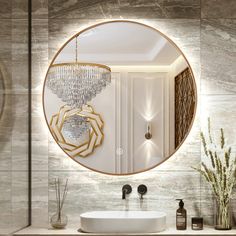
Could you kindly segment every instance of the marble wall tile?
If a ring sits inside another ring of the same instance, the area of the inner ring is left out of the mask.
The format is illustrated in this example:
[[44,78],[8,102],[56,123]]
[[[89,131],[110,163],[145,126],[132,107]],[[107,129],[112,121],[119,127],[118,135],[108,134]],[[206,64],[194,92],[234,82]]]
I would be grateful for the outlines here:
[[201,21],[201,63],[202,79],[201,94],[235,94],[236,90],[235,82],[236,70],[235,66],[236,60],[236,19],[205,19]]
[[0,202],[5,201],[11,201],[11,181],[12,177],[11,175],[11,171],[0,171],[1,182],[0,183],[0,192],[5,194],[1,194],[0,197]]
[[5,232],[12,232],[27,225],[28,221],[28,182],[27,178],[28,156],[28,127],[27,125],[28,117],[27,113],[28,109],[28,79],[27,75],[28,67],[28,24],[27,20],[28,14],[26,9],[28,1],[20,0],[5,1],[1,1],[0,18],[0,69],[3,76],[5,87],[5,101],[3,113],[0,122],[0,193],[0,234],[5,227]]
[[101,0],[79,1],[80,0],[73,1],[59,0],[61,1],[53,0],[49,0],[49,18],[74,18],[81,19],[116,18],[145,18],[149,19],[158,18],[200,18],[200,0],[191,0],[187,1],[183,0],[177,0],[165,1],[159,0],[155,1],[153,0],[147,1],[143,0],[139,1],[135,0],[128,1],[122,0],[119,1],[115,0],[108,0],[110,1]]
[[44,118],[45,117],[34,117],[32,120],[32,141],[43,141],[48,139],[48,135],[49,131],[47,125],[46,127],[46,122]]
[[11,166],[11,162],[12,152],[11,142],[9,141],[5,141],[7,142],[0,142],[0,171],[4,170],[6,171],[10,170]]
[[11,4],[12,4],[11,9],[12,7],[12,14],[11,18],[14,19],[28,19],[28,0],[10,0]]
[[12,104],[14,107],[11,114],[15,117],[28,117],[27,110],[28,112],[28,94],[14,94],[12,95],[11,96],[11,100]]
[[32,48],[32,93],[35,94],[40,94],[42,93],[44,78],[46,74],[48,65],[48,20],[46,19],[34,19],[32,23],[32,43],[33,41]]
[[49,169],[48,162],[48,141],[46,140],[44,141],[32,141],[32,152],[33,156],[32,165],[32,170],[35,171],[46,171]]
[[[43,81],[46,74],[48,63],[48,20],[46,15],[47,13],[47,1],[41,1],[35,0],[32,4],[33,10],[32,33],[32,167],[33,171],[48,171],[48,133],[49,133],[44,116],[42,102]],[[38,214],[37,206],[35,210],[33,207],[33,214]],[[36,183],[33,178],[33,185],[38,183],[36,177]],[[39,201],[38,201],[37,204],[45,204]],[[45,188],[47,188],[47,182],[45,182]]]
[[[14,110],[15,106],[13,102],[12,103],[13,97],[11,94],[7,94],[5,97],[5,102],[1,118],[0,122],[0,126],[2,131],[2,137],[5,138],[3,137],[10,139],[10,137],[13,125],[15,118],[15,114]],[[6,131],[6,132],[3,131],[7,130]]]
[[0,234],[3,230],[4,229],[8,231],[6,232],[10,231],[10,224],[12,215],[11,208],[11,195],[12,191],[11,186],[11,181],[12,177],[11,175],[11,171],[8,170],[6,171],[1,170],[0,173],[0,193],[1,191],[0,198]]
[[[39,117],[44,118],[43,104],[42,101],[43,103],[42,99],[42,97],[43,99],[42,94],[32,94],[32,117]],[[42,89],[40,92],[42,93]]]
[[236,18],[236,5],[234,0],[201,0],[201,17],[204,18]]
[[12,20],[12,67],[11,71],[12,79],[12,88],[15,92],[28,94],[28,24],[27,20],[23,19],[18,19],[16,20]]
[[225,136],[227,139],[228,144],[232,146],[232,153],[236,153],[236,145],[235,141],[236,131],[236,127],[235,123],[236,117],[236,103],[234,102],[236,98],[236,95],[216,95],[218,96],[211,95],[207,95],[203,96],[202,94],[202,108],[201,106],[202,114],[202,130],[207,133],[207,118],[209,117],[211,118],[212,128],[212,132],[214,136],[215,134],[216,140],[219,136],[220,132],[220,128],[224,128]]
[[[175,218],[175,212],[177,203],[174,199],[184,196],[189,216],[195,215],[195,212],[199,210],[200,204],[199,205],[200,196],[199,192],[200,188],[199,175],[193,172],[182,172],[182,176],[178,173],[164,172],[160,172],[153,170],[148,173],[128,177],[114,177],[110,176],[108,179],[106,175],[97,174],[88,171],[56,172],[49,171],[49,217],[54,213],[56,207],[55,202],[55,194],[53,182],[56,177],[60,177],[64,182],[66,178],[69,178],[69,189],[67,201],[65,204],[65,212],[69,218],[69,226],[79,226],[79,214],[86,211],[101,210],[124,210],[128,208],[130,210],[156,210],[168,212],[168,222],[173,222]],[[127,204],[121,198],[121,190],[123,185],[128,182],[133,186],[133,191]],[[143,204],[141,206],[137,190],[137,186],[142,183],[148,186],[148,193],[145,195]]]
[[36,19],[47,19],[48,17],[48,0],[33,0],[32,3],[32,16],[33,20]]
[[12,218],[11,209],[11,201],[7,200],[9,201],[0,201],[0,212],[1,210],[0,219],[0,229],[1,229],[0,233],[3,233],[1,234],[6,235],[10,233],[12,229],[11,228],[11,216]]
[[28,138],[28,118],[26,117],[15,117],[15,118],[12,129],[12,139],[19,141],[26,141]]
[[11,185],[12,191],[11,195],[12,203],[12,218],[11,227],[18,229],[23,227],[27,225],[28,223],[28,186],[28,172],[27,170],[23,171],[14,171],[16,170],[12,171],[12,181]]
[[11,59],[11,54],[12,30],[12,25],[11,20],[7,19],[0,19],[0,40],[1,44],[0,53],[1,63],[5,62],[6,65]]
[[26,0],[1,0],[0,18],[1,19],[27,19],[28,15],[28,1]]
[[32,221],[32,225],[36,227],[48,227],[48,172],[46,171],[33,171],[32,174]]
[[23,140],[17,140],[13,139],[12,142],[12,148],[11,153],[12,157],[11,166],[12,171],[27,171],[28,169],[28,141],[27,139],[22,141]]
[[1,2],[0,15],[0,19],[5,19],[9,18],[10,19],[12,15],[12,1],[6,0],[2,0]]
[[0,142],[6,142],[11,141],[12,128],[10,127],[5,127],[1,125],[0,127],[1,131],[0,136]]
[[0,51],[0,63],[1,79],[3,79],[4,84],[6,91],[7,92],[11,91],[12,85],[12,80],[11,75],[12,65],[11,60],[12,54],[11,50],[12,32],[11,34],[12,28],[11,19],[3,19],[5,20],[0,19],[0,46],[1,44]]

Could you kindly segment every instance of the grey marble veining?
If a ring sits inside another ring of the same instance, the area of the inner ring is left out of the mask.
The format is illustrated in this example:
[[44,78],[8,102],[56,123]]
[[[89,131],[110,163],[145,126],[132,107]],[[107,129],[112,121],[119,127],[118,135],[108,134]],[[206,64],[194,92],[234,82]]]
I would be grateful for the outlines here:
[[0,18],[0,69],[4,79],[5,89],[5,100],[4,109],[0,121],[0,198],[0,235],[3,229],[7,232],[12,232],[27,225],[28,219],[28,168],[28,113],[27,115],[28,107],[28,79],[27,75],[28,69],[28,22],[24,19],[27,19],[27,1],[21,0],[6,1],[1,1]]
[[12,171],[27,171],[28,169],[28,142],[27,140],[23,141],[19,141],[14,139],[12,141],[12,152],[11,150],[12,158],[11,167]]
[[75,0],[77,1],[69,0],[70,1],[64,0],[49,0],[49,18],[75,18],[79,19],[116,18],[145,18],[149,19],[158,18],[200,18],[200,0],[187,0],[189,1],[181,0],[168,0],[164,1],[160,0],[132,0],[128,1],[124,0],[92,0],[88,1],[84,0]]
[[0,203],[0,212],[1,210],[0,219],[0,226],[1,232],[5,229],[7,229],[7,233],[10,233],[11,231],[11,226],[10,224],[12,215],[11,212],[11,202],[10,200],[4,201],[1,200]]
[[28,94],[15,94],[11,95],[11,101],[14,107],[12,110],[12,115],[14,115],[14,117],[26,117],[27,119],[28,115],[27,113],[28,107]]
[[[201,116],[202,130],[207,133],[207,118],[210,117],[211,119],[213,133],[218,139],[220,132],[220,128],[223,128],[227,139],[227,143],[232,146],[232,152],[236,154],[236,145],[235,141],[236,131],[236,127],[235,123],[236,117],[236,95],[220,95],[216,96],[212,95],[204,95],[206,96],[202,96],[202,104],[205,104],[201,106],[202,112],[202,118]],[[203,155],[202,158],[204,157]]]
[[10,62],[11,58],[11,49],[12,33],[12,29],[11,20],[7,19],[0,19],[0,43],[1,41],[0,54],[1,62],[5,62],[6,64]]
[[32,42],[33,40],[32,48],[32,93],[35,94],[40,94],[42,93],[44,78],[46,74],[48,65],[49,65],[48,56],[48,19],[39,19],[35,20],[35,18],[32,23]]
[[[33,117],[32,122],[32,141],[44,141],[48,139],[48,135],[49,131],[46,125],[46,122],[44,116],[39,116],[41,117]],[[46,158],[48,158],[47,156]]]
[[1,194],[0,197],[0,201],[10,201],[11,199],[11,172],[9,171],[0,171],[1,182],[0,183],[0,192],[3,193],[4,191],[4,194]]
[[0,142],[0,171],[4,170],[6,171],[10,170],[11,166],[11,159],[12,153],[11,142],[9,141],[5,142]]
[[0,20],[1,19],[11,18],[12,14],[12,1],[6,0],[1,0],[0,16]]
[[12,201],[12,219],[11,223],[13,227],[18,229],[19,228],[28,224],[28,171],[13,171],[12,174],[12,197],[11,195]]
[[48,141],[46,140],[44,141],[32,141],[32,152],[34,156],[33,162],[32,163],[32,167],[33,171],[48,171],[49,166],[48,165],[48,157],[47,159],[48,153]]
[[235,0],[201,0],[201,17],[204,18],[236,18],[236,7]]
[[48,17],[48,0],[35,0],[33,1],[32,2],[32,18],[35,19],[47,19]]
[[12,19],[27,19],[28,17],[28,1],[24,0],[11,0],[12,4]]
[[204,19],[201,23],[201,62],[202,80],[207,82],[202,84],[201,92],[204,94],[231,94],[236,92],[236,84],[235,80],[236,76],[236,66],[235,68],[236,60],[236,19]]
[[16,20],[12,20],[12,43],[11,41],[12,47],[11,45],[12,53],[12,67],[11,71],[12,79],[12,88],[15,92],[28,94],[28,43],[27,45],[28,37],[28,24],[27,20],[23,19],[18,19]]
[[32,191],[32,224],[36,227],[47,227],[48,225],[48,172],[46,171],[41,172],[39,171],[33,171],[32,174],[32,184],[33,182]]
[[42,102],[42,93],[44,78],[45,77],[48,65],[48,30],[47,7],[47,1],[41,0],[43,1],[33,1],[32,6],[33,10],[32,15],[33,19],[32,24],[32,95],[32,168],[33,172],[32,177],[32,225],[39,227],[48,227],[48,154],[48,133],[49,133],[43,113]]

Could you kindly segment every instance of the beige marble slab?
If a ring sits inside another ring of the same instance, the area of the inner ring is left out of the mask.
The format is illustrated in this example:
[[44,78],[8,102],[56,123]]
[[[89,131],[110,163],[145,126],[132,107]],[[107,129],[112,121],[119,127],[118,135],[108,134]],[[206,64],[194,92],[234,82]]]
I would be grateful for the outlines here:
[[121,17],[128,18],[171,18],[196,18],[200,17],[200,1],[192,0],[174,0],[170,1],[156,0],[138,0],[119,0],[99,1],[95,0],[85,1],[52,0],[48,1],[48,2],[48,10],[49,18],[75,18],[80,19],[95,18],[117,18]]
[[235,0],[202,0],[201,3],[201,14],[202,18],[235,18],[236,16],[236,7]]

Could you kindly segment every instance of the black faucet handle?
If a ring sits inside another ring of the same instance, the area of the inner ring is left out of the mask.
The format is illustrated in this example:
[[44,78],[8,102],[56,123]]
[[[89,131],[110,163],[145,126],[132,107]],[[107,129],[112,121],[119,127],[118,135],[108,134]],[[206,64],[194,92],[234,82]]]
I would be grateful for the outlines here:
[[143,184],[142,184],[138,186],[137,190],[140,195],[140,199],[143,199],[143,194],[144,196],[147,192],[147,186]]
[[132,187],[128,184],[127,184],[123,186],[122,189],[122,199],[126,199],[126,194],[130,194],[132,191]]

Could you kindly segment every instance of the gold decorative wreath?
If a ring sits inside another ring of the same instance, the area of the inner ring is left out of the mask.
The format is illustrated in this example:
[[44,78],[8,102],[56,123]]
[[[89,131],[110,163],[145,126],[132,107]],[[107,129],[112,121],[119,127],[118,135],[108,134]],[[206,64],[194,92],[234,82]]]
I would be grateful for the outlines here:
[[[74,108],[73,109],[66,105],[60,108],[59,112],[51,117],[50,125],[50,129],[56,141],[67,154],[72,157],[80,156],[81,157],[85,157],[93,153],[94,149],[102,144],[104,136],[103,132],[103,128],[104,124],[102,119],[100,115],[94,112],[93,108],[89,105],[83,105],[82,109]],[[87,121],[90,123],[91,127],[88,140],[82,143],[77,145],[73,144],[66,139],[63,135],[62,131],[64,123],[68,118],[75,115],[77,115],[82,117],[86,117]]]

